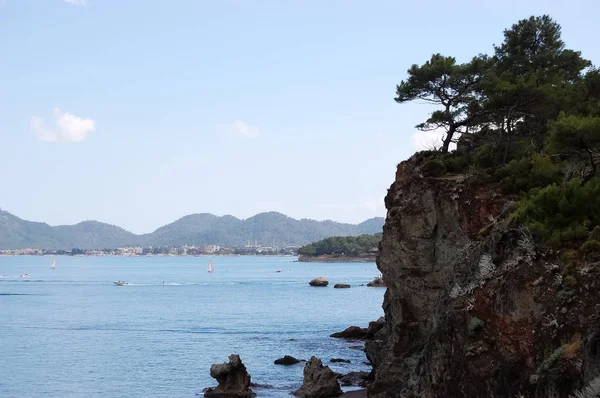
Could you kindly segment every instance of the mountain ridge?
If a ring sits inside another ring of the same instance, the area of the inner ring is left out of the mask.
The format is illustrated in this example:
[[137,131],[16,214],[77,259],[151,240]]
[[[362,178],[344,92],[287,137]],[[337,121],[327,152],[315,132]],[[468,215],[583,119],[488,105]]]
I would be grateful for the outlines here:
[[256,241],[262,245],[281,246],[293,246],[305,244],[331,236],[352,236],[368,233],[381,232],[384,221],[383,217],[375,217],[357,224],[341,223],[330,220],[296,219],[275,211],[259,213],[244,220],[231,215],[218,216],[208,213],[195,213],[184,216],[149,233],[137,235],[118,226],[94,220],[86,220],[70,225],[62,225],[52,226],[46,223],[24,220],[0,208],[0,249],[23,249],[27,248],[48,249],[98,249],[128,246],[173,246],[214,244],[224,246],[239,246]]

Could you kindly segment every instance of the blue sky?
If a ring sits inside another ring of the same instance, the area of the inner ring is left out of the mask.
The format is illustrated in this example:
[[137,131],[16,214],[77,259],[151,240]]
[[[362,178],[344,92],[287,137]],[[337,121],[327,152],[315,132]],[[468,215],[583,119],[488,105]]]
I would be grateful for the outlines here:
[[383,198],[394,177],[395,166],[431,139],[415,133],[414,126],[425,118],[430,109],[418,104],[397,105],[394,101],[395,85],[406,76],[406,70],[412,63],[421,63],[436,51],[463,61],[478,53],[491,53],[493,44],[502,42],[502,31],[520,18],[548,13],[562,25],[566,46],[579,50],[597,65],[600,61],[597,37],[600,4],[597,0],[565,1],[550,0],[516,1],[356,1],[44,0],[0,0],[0,136],[2,140],[0,207],[26,219],[44,221],[54,225],[93,219],[119,225],[136,233],[149,232],[184,215],[201,212],[245,218],[262,211],[277,210],[293,217],[355,222],[385,214]]

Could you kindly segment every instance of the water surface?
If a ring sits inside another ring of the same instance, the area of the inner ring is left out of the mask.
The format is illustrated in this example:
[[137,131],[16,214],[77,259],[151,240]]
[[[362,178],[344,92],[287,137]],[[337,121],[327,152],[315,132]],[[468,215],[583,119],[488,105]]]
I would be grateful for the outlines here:
[[[258,397],[281,397],[300,386],[303,364],[286,367],[274,365],[272,361],[286,354],[306,359],[315,354],[327,364],[331,357],[349,358],[352,364],[331,364],[332,369],[338,372],[366,370],[364,353],[348,347],[357,344],[327,337],[332,333],[351,325],[364,325],[382,315],[381,303],[384,289],[361,287],[379,273],[373,263],[335,264],[291,262],[296,258],[283,257],[58,257],[56,270],[51,269],[52,257],[0,257],[0,397],[193,397],[206,387],[217,384],[209,375],[210,364],[225,361],[230,353],[239,353],[255,383],[273,385],[272,389],[257,389]],[[331,284],[326,288],[311,288],[307,282],[315,276],[326,276]],[[333,283],[351,283],[352,289],[332,289]],[[121,287],[112,285],[114,280],[125,280],[131,284]],[[215,273],[206,273],[209,259],[213,261]],[[32,274],[28,279],[19,276],[24,273]]]

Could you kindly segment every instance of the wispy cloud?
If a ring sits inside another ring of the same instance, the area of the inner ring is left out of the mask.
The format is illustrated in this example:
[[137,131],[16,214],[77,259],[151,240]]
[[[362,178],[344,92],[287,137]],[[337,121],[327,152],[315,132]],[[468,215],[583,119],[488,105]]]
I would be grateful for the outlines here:
[[87,4],[87,0],[63,0],[66,2],[70,4],[72,4],[78,6],[86,6]]
[[255,138],[261,135],[261,132],[259,128],[251,126],[242,121],[236,121],[222,127],[222,131],[227,135],[236,137],[251,138]]
[[[436,150],[441,148],[443,144],[443,140],[446,136],[446,132],[443,128],[439,128],[431,131],[418,131],[413,133],[412,138],[413,147],[415,151],[430,150]],[[456,148],[456,143],[452,142],[449,147],[450,151]],[[457,139],[459,136],[459,134],[455,134],[452,139]]]
[[46,128],[43,118],[33,116],[30,123],[31,128],[36,134],[40,140],[48,142],[83,142],[90,134],[95,131],[95,120],[82,118],[68,112],[63,113],[56,107],[54,111],[55,123],[55,129]]

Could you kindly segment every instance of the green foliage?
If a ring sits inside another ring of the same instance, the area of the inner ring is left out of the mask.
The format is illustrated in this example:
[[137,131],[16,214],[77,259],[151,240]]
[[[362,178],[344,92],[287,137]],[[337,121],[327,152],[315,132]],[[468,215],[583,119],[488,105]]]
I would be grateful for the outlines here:
[[580,252],[585,255],[596,253],[600,253],[600,241],[596,240],[588,240],[581,245]]
[[560,258],[562,263],[568,265],[574,265],[577,258],[577,251],[570,249],[566,249],[560,253]]
[[516,219],[526,225],[546,242],[552,245],[558,245],[562,242],[570,240],[579,240],[587,237],[589,225],[598,225],[600,221],[600,181],[594,179],[585,185],[581,185],[581,181],[575,180],[563,185],[554,184],[543,188],[534,189],[528,196],[521,201],[517,207]]
[[421,167],[421,172],[426,176],[433,177],[437,177],[441,176],[446,173],[447,169],[443,161],[439,159],[432,159],[425,162]]
[[378,233],[373,235],[362,235],[354,237],[330,237],[304,246],[298,249],[298,254],[304,256],[337,255],[356,256],[369,253],[373,253],[377,251],[378,245],[382,237],[382,233]]
[[546,140],[547,151],[564,159],[569,159],[581,163],[580,169],[576,171],[583,177],[585,182],[595,175],[598,163],[600,163],[600,156],[597,154],[600,149],[600,117],[588,117],[572,115],[566,115],[563,111],[557,120],[550,122],[550,133]]
[[537,373],[540,374],[546,372],[552,368],[563,356],[564,350],[563,345],[552,352],[542,363],[538,369]]
[[434,111],[426,121],[416,126],[420,130],[428,131],[440,128],[446,128],[446,137],[444,141],[442,151],[447,152],[454,133],[460,128],[468,125],[474,117],[468,113],[477,106],[477,92],[481,78],[487,67],[488,61],[487,57],[475,57],[470,62],[463,64],[457,64],[455,57],[447,57],[440,54],[435,54],[421,66],[414,64],[407,72],[409,77],[397,86],[397,96],[395,100],[400,103],[416,100],[420,100],[441,106],[441,109]]
[[468,324],[468,329],[469,335],[473,336],[474,335],[485,327],[485,322],[479,318],[475,316],[475,317],[470,318]]
[[592,230],[588,238],[588,240],[593,240],[600,241],[600,226],[596,225]]
[[559,183],[563,179],[563,174],[560,166],[552,162],[551,158],[538,154],[534,154],[531,156],[513,160],[508,164],[497,171],[496,176],[501,180],[504,190],[509,193],[526,192],[534,188],[541,187],[555,183]]

